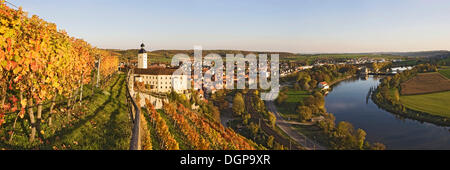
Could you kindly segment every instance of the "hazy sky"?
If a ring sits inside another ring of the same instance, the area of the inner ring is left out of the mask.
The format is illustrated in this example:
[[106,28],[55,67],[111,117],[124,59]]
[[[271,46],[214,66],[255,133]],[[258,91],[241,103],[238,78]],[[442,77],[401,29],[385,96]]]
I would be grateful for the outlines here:
[[81,38],[98,47],[121,49],[138,48],[141,42],[147,43],[148,50],[167,49],[192,49],[194,45],[202,45],[204,49],[232,49],[294,52],[307,53],[405,51],[438,50],[450,50],[450,1],[446,0],[8,0],[32,14],[36,14],[48,21],[56,23],[60,29],[66,30],[70,35]]

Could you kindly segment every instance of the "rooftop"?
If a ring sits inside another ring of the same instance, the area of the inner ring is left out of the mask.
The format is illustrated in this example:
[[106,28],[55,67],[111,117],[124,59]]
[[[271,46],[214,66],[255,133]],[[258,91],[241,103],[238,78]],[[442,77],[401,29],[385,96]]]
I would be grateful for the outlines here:
[[139,68],[135,68],[134,70],[134,74],[149,75],[173,75],[173,73],[177,70],[173,68],[157,67],[151,67],[146,69]]

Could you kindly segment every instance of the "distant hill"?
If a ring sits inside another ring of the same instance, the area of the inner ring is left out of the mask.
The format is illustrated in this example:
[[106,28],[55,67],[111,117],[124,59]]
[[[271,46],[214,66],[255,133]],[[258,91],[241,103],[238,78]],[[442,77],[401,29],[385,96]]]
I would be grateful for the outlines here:
[[[157,51],[153,51],[147,52],[149,61],[155,63],[170,63],[171,59],[174,55],[182,53],[183,54],[188,54],[189,56],[193,56],[194,54],[194,50],[155,50]],[[225,58],[226,54],[241,54],[246,55],[250,53],[259,54],[279,54],[280,56],[280,61],[284,58],[288,58],[297,56],[297,54],[285,52],[267,52],[255,51],[233,50],[204,50],[202,51],[203,55],[204,55],[212,53],[216,53]],[[119,54],[119,59],[122,61],[126,61],[130,60],[131,61],[136,60],[138,53],[139,50],[137,49],[120,50],[114,49],[105,49],[108,51],[115,52],[113,53]]]
[[[363,53],[346,53],[326,54],[328,53],[320,54],[298,54],[286,52],[278,52],[256,51],[234,50],[203,50],[203,55],[212,53],[216,53],[223,57],[227,54],[242,54],[246,55],[250,53],[259,54],[280,54],[280,61],[296,61],[294,62],[303,61],[308,61],[310,62],[318,60],[340,59],[365,58],[391,58],[389,59],[398,58],[403,58],[407,57],[412,58],[425,58],[446,56],[450,56],[450,51],[440,50],[442,51],[430,51],[408,52],[385,52]],[[147,53],[149,62],[156,63],[170,63],[173,56],[180,53],[187,54],[190,56],[193,56],[195,50],[155,50]],[[119,55],[120,61],[135,61],[137,57],[139,49],[120,50],[114,49],[105,49],[115,54]]]
[[393,55],[402,56],[418,58],[426,58],[440,56],[446,55],[450,55],[450,51],[442,50],[438,51],[428,51],[410,52],[398,52],[386,53],[384,54],[389,54]]

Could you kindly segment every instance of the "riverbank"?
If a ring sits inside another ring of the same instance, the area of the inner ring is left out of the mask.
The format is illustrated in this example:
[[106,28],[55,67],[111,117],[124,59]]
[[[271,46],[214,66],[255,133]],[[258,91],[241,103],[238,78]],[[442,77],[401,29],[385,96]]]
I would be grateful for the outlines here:
[[357,75],[351,75],[341,78],[329,83],[330,88],[331,87],[336,84],[342,81],[344,81],[351,78],[357,77]]
[[335,85],[330,93],[325,97],[326,109],[335,116],[336,122],[347,121],[354,125],[355,128],[360,128],[367,132],[366,140],[370,142],[380,142],[386,145],[387,149],[402,150],[415,149],[419,150],[426,149],[449,149],[450,135],[449,128],[443,127],[430,123],[425,123],[394,114],[379,107],[369,98],[366,100],[368,92],[379,84],[381,77],[374,76],[370,76],[366,78],[355,78],[344,81]]
[[[304,100],[305,97],[311,96],[314,90],[293,90],[293,89],[289,87],[290,88],[285,94],[289,96],[287,98],[282,105],[277,105],[278,109],[278,110],[283,118],[289,120],[294,119],[298,116],[295,112],[297,106],[300,101]],[[336,84],[343,81],[353,78],[357,77],[357,75],[349,75],[338,79],[334,81],[329,83],[330,88],[331,87]],[[292,84],[285,83],[281,85],[284,87],[292,86]],[[291,82],[289,83],[294,83],[292,82]]]
[[[353,125],[345,121],[335,122],[334,114],[327,112],[323,105],[325,104],[325,100],[321,94],[314,93],[314,95],[312,90],[305,94],[304,91],[288,91],[283,93],[289,95],[285,101],[289,103],[281,103],[281,105],[276,106],[272,103],[267,103],[268,109],[277,116],[277,126],[282,127],[283,131],[288,131],[290,136],[302,140],[302,144],[306,145],[309,144],[308,147],[316,149],[345,149],[364,149],[383,150],[385,149],[385,145],[376,142],[373,144],[366,142],[362,145],[355,144],[354,141],[348,140],[348,137],[365,141],[366,132],[361,129],[355,129]],[[342,82],[357,77],[357,75],[349,75],[337,79],[329,84],[332,86]],[[286,118],[291,118],[289,122],[304,121],[309,121],[306,123],[287,123]],[[303,107],[298,112],[294,110],[298,107]],[[311,121],[312,119],[322,120],[317,122]],[[345,134],[337,137],[336,133]],[[292,98],[296,98],[296,102],[292,102]],[[308,118],[305,118],[309,113]]]
[[450,121],[448,118],[436,115],[433,115],[428,113],[410,109],[410,108],[400,105],[398,106],[390,104],[384,99],[379,96],[375,95],[371,95],[371,98],[374,103],[380,108],[393,114],[400,116],[418,121],[423,123],[424,122],[431,123],[439,126],[448,127],[450,126]]
[[372,95],[372,99],[377,106],[389,112],[405,117],[423,122],[427,122],[442,126],[450,126],[450,115],[448,112],[448,106],[450,102],[444,102],[450,100],[450,93],[446,93],[448,89],[449,80],[438,72],[437,74],[437,67],[429,64],[424,65],[419,65],[410,70],[405,71],[394,76],[386,77],[381,81]]

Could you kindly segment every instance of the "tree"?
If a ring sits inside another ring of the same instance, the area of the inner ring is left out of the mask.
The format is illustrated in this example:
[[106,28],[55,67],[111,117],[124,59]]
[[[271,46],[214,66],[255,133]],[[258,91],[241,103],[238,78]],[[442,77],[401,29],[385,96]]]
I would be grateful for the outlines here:
[[273,148],[274,142],[274,137],[273,136],[269,136],[267,140],[267,144],[268,148]]
[[356,138],[358,143],[357,143],[358,145],[358,147],[361,151],[364,147],[364,143],[366,138],[367,133],[363,130],[362,129],[358,129],[356,133]]
[[305,90],[309,90],[310,88],[309,84],[307,83],[303,83],[302,85],[302,89]]
[[310,106],[315,105],[315,100],[314,96],[310,96],[306,97],[303,101],[304,106]]
[[247,113],[243,113],[242,116],[242,123],[246,125],[246,123],[247,125],[250,118],[251,120],[251,115]]
[[282,145],[277,142],[275,142],[273,149],[276,150],[285,150],[283,145]]
[[311,119],[312,117],[312,111],[309,107],[305,106],[300,106],[297,108],[297,112],[299,115],[299,120],[303,122],[304,122]]
[[313,79],[313,81],[312,79],[309,83],[310,88],[314,89],[317,88],[318,82],[318,81]]
[[276,122],[276,115],[275,117],[274,113],[270,112],[268,113],[269,117],[269,119],[270,125],[273,127],[271,128],[275,128]]
[[341,123],[340,121],[336,129],[336,133],[338,137],[343,137],[348,136],[352,134],[354,130],[353,125],[352,125],[348,122],[342,121]]
[[298,83],[294,83],[294,88],[293,86],[294,90],[299,91],[297,90],[301,90],[301,88]]
[[45,21],[36,16],[28,17],[26,13],[21,10],[12,9],[6,6],[3,1],[0,1],[0,13],[5,15],[0,15],[1,25],[0,32],[0,94],[1,98],[0,109],[0,126],[4,120],[4,113],[20,111],[17,117],[24,118],[25,110],[28,106],[28,116],[31,127],[31,132],[29,136],[30,143],[34,140],[36,133],[40,127],[43,109],[42,104],[51,99],[54,107],[54,100],[56,95],[61,95],[65,97],[70,97],[68,104],[73,103],[74,99],[75,93],[80,92],[80,99],[82,99],[82,86],[90,81],[90,75],[93,68],[94,58],[91,54],[93,49],[87,42],[69,36],[63,31],[58,31],[56,25]]
[[276,100],[276,104],[280,105],[281,104],[283,103],[287,100],[288,96],[284,93],[286,92],[280,92],[277,99]]
[[207,107],[209,112],[216,122],[220,122],[220,113],[219,108],[215,106],[211,103],[207,103]]
[[386,148],[386,146],[384,144],[380,143],[376,143],[372,144],[372,145],[371,149],[374,150],[385,150]]
[[393,92],[393,97],[396,102],[399,102],[400,98],[400,95],[398,90],[396,89],[393,90],[394,94]]
[[242,115],[242,114],[245,110],[245,105],[243,97],[241,93],[237,93],[234,98],[233,101],[232,112],[233,110],[234,115],[238,116]]
[[251,132],[253,137],[254,137],[254,140],[256,136],[259,130],[259,129],[258,125],[252,122],[251,122],[249,126]]
[[320,92],[317,91],[313,94],[314,98],[314,105],[315,105],[320,108],[324,108],[325,106],[325,100],[323,94]]

